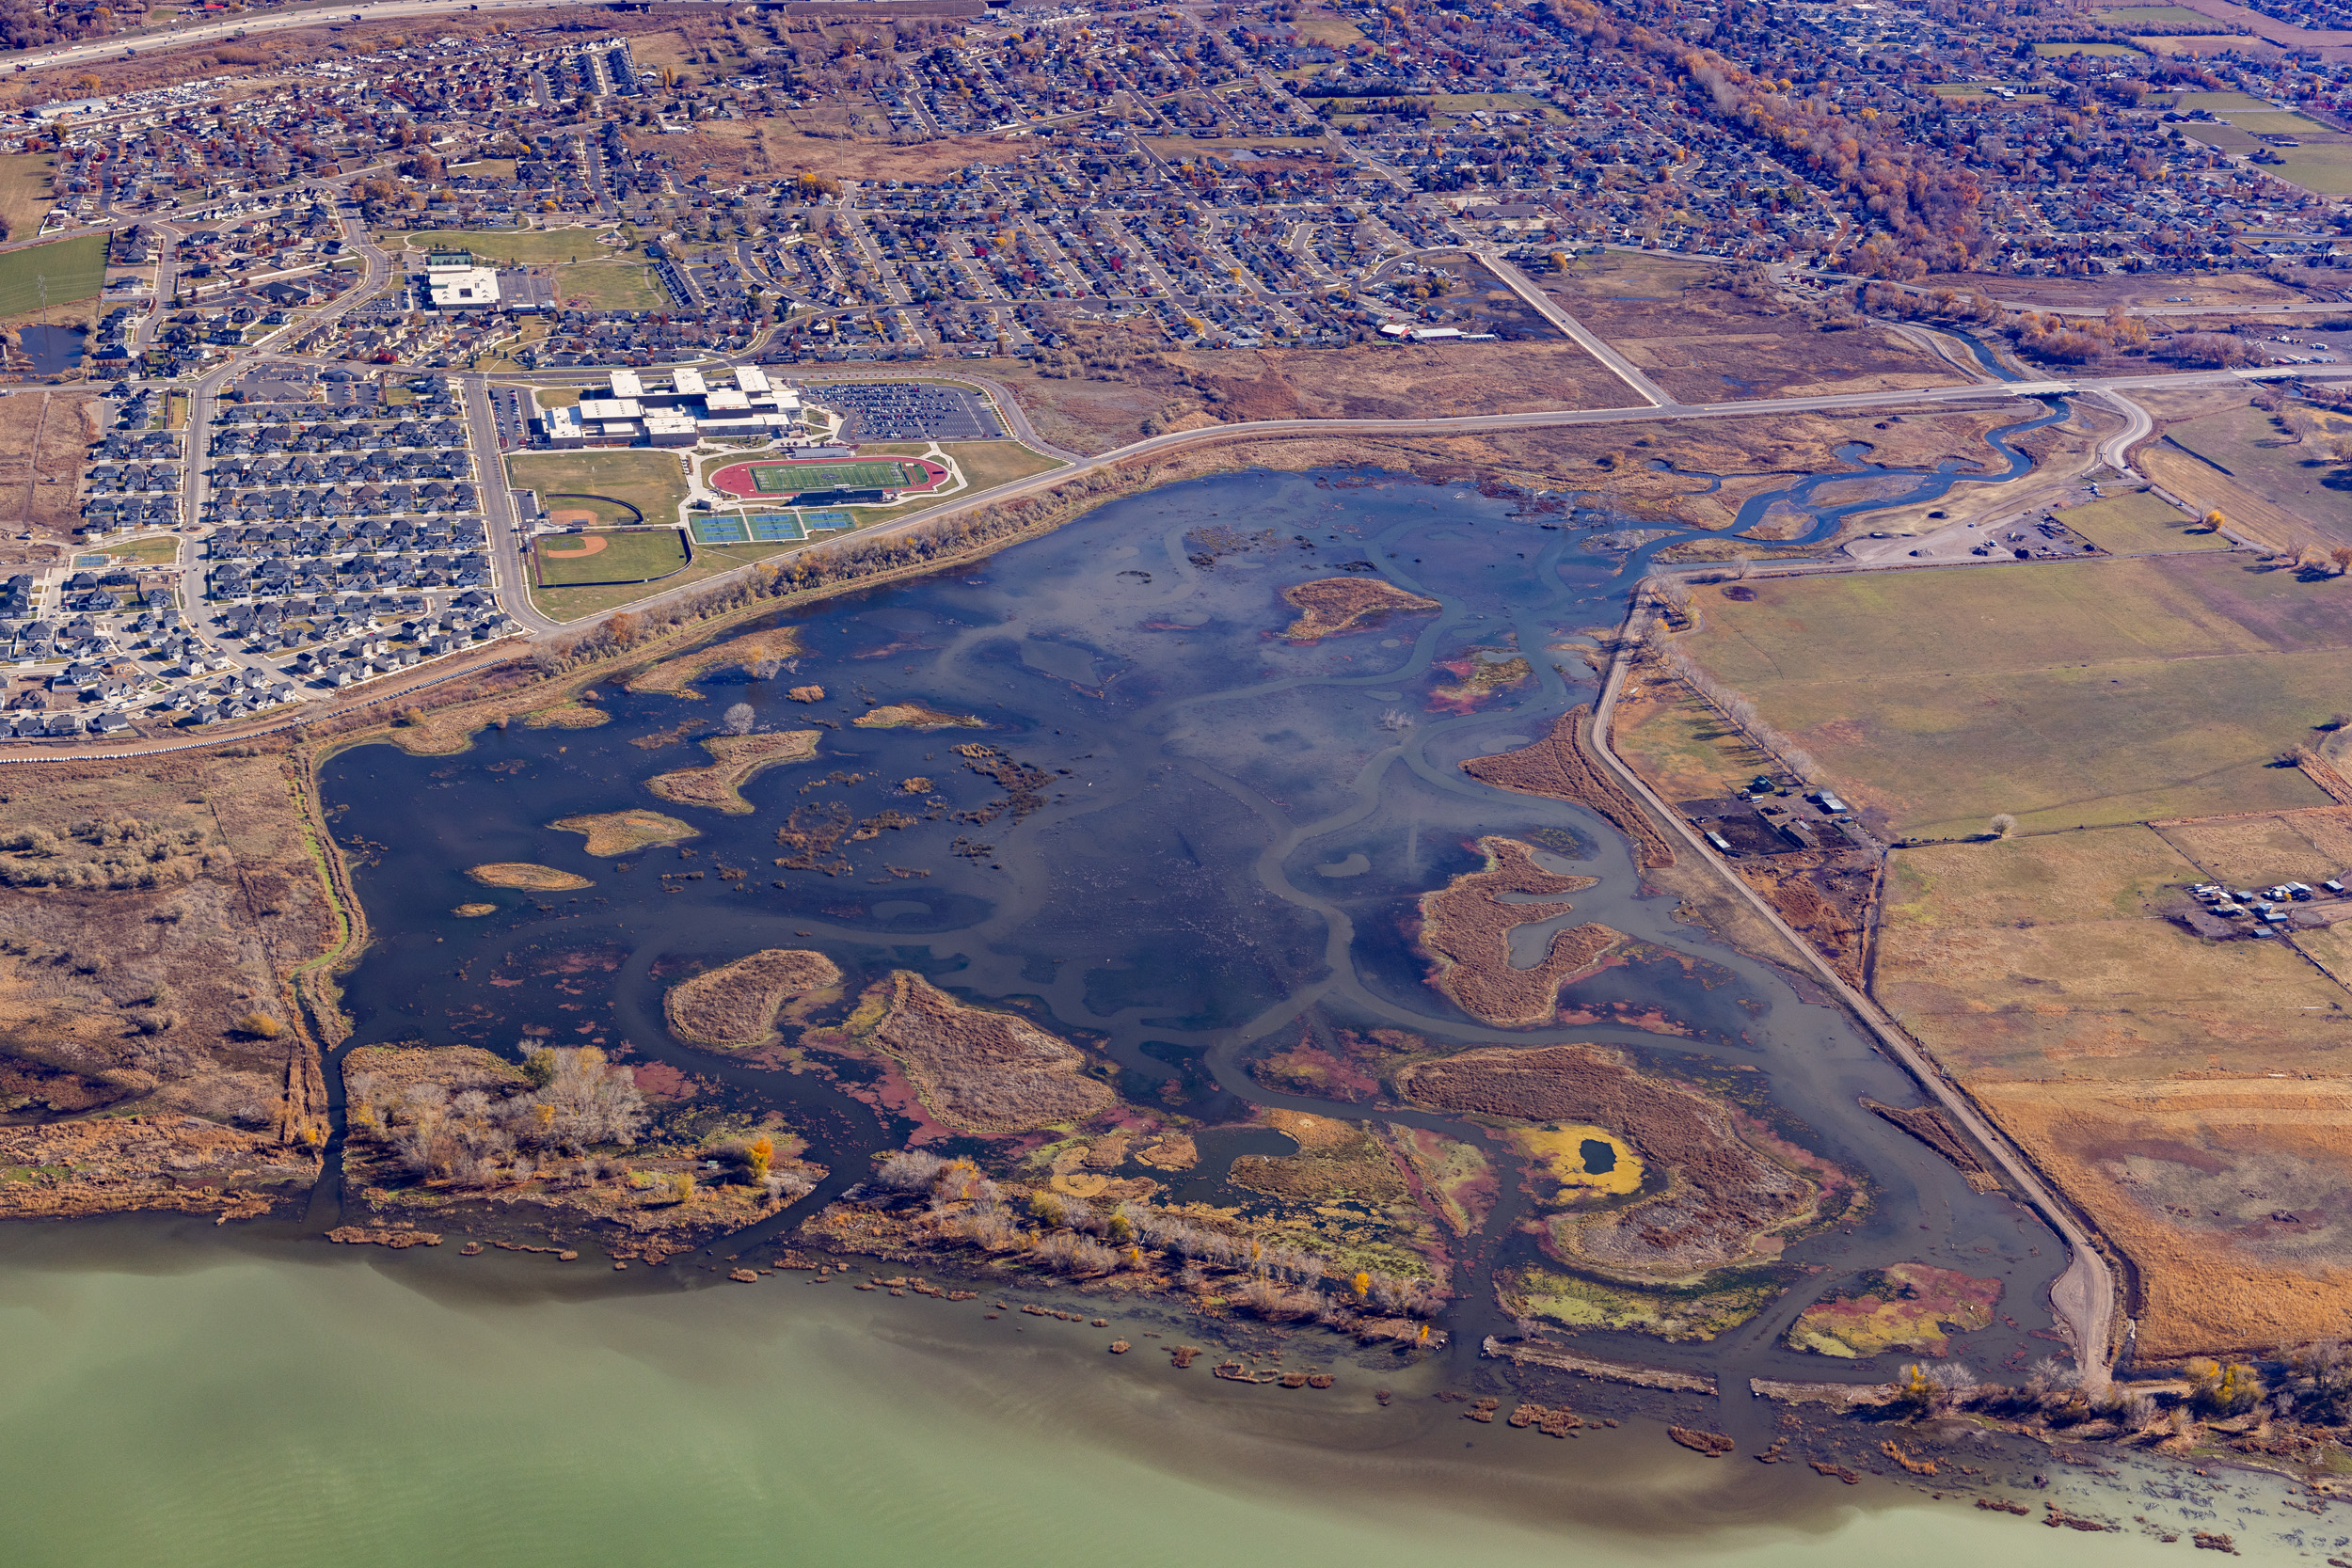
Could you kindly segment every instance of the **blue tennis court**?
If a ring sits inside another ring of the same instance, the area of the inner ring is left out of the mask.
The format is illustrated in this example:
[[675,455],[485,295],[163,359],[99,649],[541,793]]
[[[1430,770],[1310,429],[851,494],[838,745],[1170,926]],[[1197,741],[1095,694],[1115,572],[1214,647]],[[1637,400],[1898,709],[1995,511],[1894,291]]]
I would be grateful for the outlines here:
[[789,514],[764,514],[752,515],[749,519],[752,538],[758,542],[797,542],[806,536],[799,520]]
[[799,515],[808,532],[812,534],[822,531],[849,530],[853,525],[850,514],[845,510],[807,510]]
[[695,543],[709,546],[735,545],[748,543],[751,537],[741,518],[730,515],[695,516],[691,521],[691,531]]

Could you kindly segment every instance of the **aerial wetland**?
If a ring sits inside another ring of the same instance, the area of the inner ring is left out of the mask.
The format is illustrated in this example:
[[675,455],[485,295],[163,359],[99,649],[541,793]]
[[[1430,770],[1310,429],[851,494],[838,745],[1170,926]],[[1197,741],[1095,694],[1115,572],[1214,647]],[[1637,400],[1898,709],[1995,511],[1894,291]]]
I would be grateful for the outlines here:
[[[2028,1205],[1948,1155],[1916,1085],[1814,986],[1744,946],[1730,904],[1573,745],[1579,709],[1660,531],[1634,546],[1565,501],[1351,471],[1232,474],[1139,494],[976,564],[827,602],[652,669],[623,667],[542,722],[521,709],[457,752],[344,751],[320,782],[372,938],[341,990],[354,1029],[327,1079],[336,1129],[309,1206],[276,1219],[127,1218],[0,1232],[0,1314],[13,1349],[0,1447],[21,1498],[15,1561],[89,1561],[95,1544],[165,1562],[710,1560],[764,1546],[806,1561],[1398,1560],[1416,1555],[1782,1563],[1833,1549],[1919,1560],[2136,1561],[2201,1545],[2281,1562],[2344,1555],[2330,1518],[2275,1478],[2023,1434],[1996,1420],[1908,1418],[1962,1379],[2064,1387],[2074,1354],[2048,1298],[2068,1249]],[[1800,551],[1851,506],[1806,483],[1780,496]],[[364,1429],[333,1414],[354,1382],[373,1390]],[[1899,475],[1912,501],[1969,476]],[[1092,1527],[1038,1529],[1080,1495]]]

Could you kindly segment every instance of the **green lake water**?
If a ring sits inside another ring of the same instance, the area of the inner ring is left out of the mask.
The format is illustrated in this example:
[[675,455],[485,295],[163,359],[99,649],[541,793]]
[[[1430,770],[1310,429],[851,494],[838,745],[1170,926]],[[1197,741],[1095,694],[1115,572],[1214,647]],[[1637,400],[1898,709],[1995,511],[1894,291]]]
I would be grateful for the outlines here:
[[1339,1387],[1292,1393],[1175,1372],[1152,1339],[1113,1359],[1105,1330],[810,1284],[798,1275],[691,1290],[534,1259],[215,1246],[211,1227],[22,1229],[0,1243],[0,1465],[9,1497],[1,1559],[15,1568],[58,1565],[571,1565],[783,1561],[797,1565],[1318,1564],[1707,1564],[2143,1562],[2190,1546],[2044,1529],[2032,1521],[1679,1449],[1641,1422],[1574,1443],[1470,1424],[1400,1378],[1391,1410],[1370,1398],[1377,1376],[1339,1363]]

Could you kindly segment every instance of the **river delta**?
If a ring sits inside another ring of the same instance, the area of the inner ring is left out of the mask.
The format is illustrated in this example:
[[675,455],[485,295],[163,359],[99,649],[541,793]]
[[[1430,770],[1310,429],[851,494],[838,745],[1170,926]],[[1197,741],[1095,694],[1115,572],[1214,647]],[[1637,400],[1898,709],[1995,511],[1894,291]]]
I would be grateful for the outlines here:
[[[977,564],[777,616],[758,660],[630,687],[617,674],[561,724],[493,727],[453,756],[370,746],[337,755],[320,784],[373,938],[342,984],[353,1051],[597,1045],[654,1093],[663,1130],[768,1129],[805,1175],[740,1227],[670,1255],[569,1213],[552,1227],[568,1258],[446,1247],[327,1249],[301,1240],[341,1224],[513,1231],[516,1205],[416,1204],[342,1172],[363,1141],[342,1119],[308,1214],[240,1227],[129,1219],[5,1236],[0,1305],[27,1373],[1,1399],[11,1476],[49,1498],[27,1562],[95,1556],[68,1523],[82,1474],[108,1474],[137,1500],[103,1508],[116,1549],[167,1561],[377,1561],[706,1560],[767,1544],[803,1560],[1392,1560],[1423,1552],[1766,1563],[1844,1553],[2121,1562],[2226,1529],[2246,1556],[2312,1561],[2346,1544],[2267,1478],[2211,1478],[1943,1425],[1938,1481],[1871,1426],[1748,1398],[1748,1380],[1883,1382],[1925,1351],[2002,1382],[2068,1352],[2046,1300],[2066,1249],[2039,1219],[1864,1104],[1917,1104],[1917,1088],[1813,989],[1718,938],[1595,811],[1478,783],[1461,765],[1532,745],[1595,689],[1594,662],[1650,551],[1612,547],[1612,519],[1571,503],[1352,471],[1228,474],[1131,497]],[[1285,1314],[1200,1313],[1183,1287],[1109,1291],[953,1249],[866,1260],[812,1291],[824,1214],[865,1213],[877,1157],[913,1144],[1060,1196],[1265,1221],[1288,1243],[1447,1294],[1428,1337],[1351,1338]],[[911,997],[1010,1014],[1009,1049],[1073,1053],[1055,1119],[956,1120],[913,1050],[865,1045]],[[754,955],[788,952],[812,979],[762,1047],[731,1017],[685,1040],[673,987]],[[1489,987],[1442,984],[1422,924],[1446,891],[1540,908],[1495,926]],[[1301,638],[1290,588],[1351,577],[1392,584],[1394,610]],[[716,793],[650,786],[717,758],[723,712],[756,736],[807,736]],[[1482,1354],[1491,1344],[1643,1365],[1688,1387],[1629,1388]],[[656,801],[692,831],[599,846],[588,822]],[[1491,1419],[1497,1397],[1577,1406],[1572,1442]],[[1870,1311],[1888,1282],[1953,1281],[1949,1315]],[[262,1486],[285,1527],[241,1538],[228,1503]],[[1524,974],[1551,964],[1563,989],[1530,1022]],[[1211,1378],[1165,1353],[1187,1339],[1245,1375]],[[2028,1528],[2027,1506],[2106,1522],[2103,1531]],[[1844,502],[1808,509],[1796,552],[1836,531]],[[1668,1422],[1735,1444],[1722,1460],[1668,1442]],[[383,1422],[355,1433],[336,1413],[355,1382]],[[1314,1371],[1310,1388],[1246,1380],[1274,1367]],[[128,1441],[81,1473],[69,1461],[103,1438]],[[1966,479],[1908,475],[1912,501]],[[200,1430],[205,1465],[167,1465]]]

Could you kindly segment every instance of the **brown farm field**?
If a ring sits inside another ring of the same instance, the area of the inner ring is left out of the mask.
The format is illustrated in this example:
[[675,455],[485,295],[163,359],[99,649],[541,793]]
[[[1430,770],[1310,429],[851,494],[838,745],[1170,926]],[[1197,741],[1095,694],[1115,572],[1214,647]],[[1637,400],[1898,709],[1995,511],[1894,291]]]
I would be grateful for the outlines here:
[[2184,882],[2261,867],[2310,877],[2352,846],[2352,810],[2336,809],[2150,828],[2135,825],[1894,852],[1874,986],[1879,998],[2098,1225],[2129,1262],[2143,1356],[2254,1348],[2343,1333],[2348,1327],[2343,1227],[2352,1185],[2352,1142],[2344,1114],[2352,1096],[2352,996],[2323,966],[2339,960],[2336,927],[2269,942],[2204,942],[2162,916]]
[[[1873,995],[2093,1222],[2121,1257],[2143,1358],[2261,1350],[2352,1329],[2344,1214],[2352,1211],[2352,925],[2285,932],[2266,940],[2204,941],[2175,920],[2195,883],[2321,882],[2352,868],[2352,816],[2280,753],[2300,744],[2333,750],[2327,729],[2352,667],[2352,594],[2234,550],[2034,565],[1743,581],[1752,600],[1700,591],[1684,649],[1821,762],[1821,774],[1899,846],[1887,855],[1868,983]],[[1647,689],[1621,717],[1620,748],[1664,789],[1699,788],[1734,772],[1732,743],[1689,707]],[[2141,496],[2088,521],[2147,528]],[[1980,833],[2000,811],[2020,819],[2009,837]]]
[[2026,831],[2326,804],[2328,798],[2296,768],[2277,763],[2281,750],[2313,739],[2352,677],[2352,594],[2339,578],[2312,581],[2233,552],[1912,573],[1753,580],[1753,602],[1705,601],[1704,626],[1679,644],[1727,686],[1756,701],[1768,720],[1812,753],[1871,823],[1889,836],[1946,837],[1979,832],[1994,814],[2010,813]]

